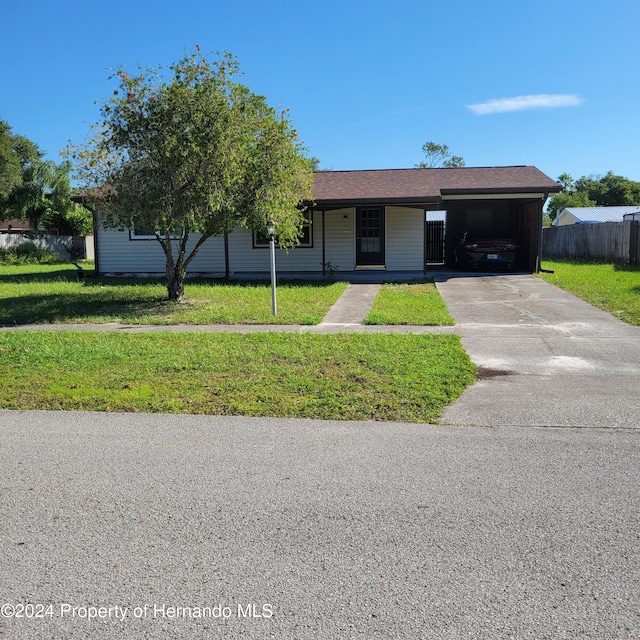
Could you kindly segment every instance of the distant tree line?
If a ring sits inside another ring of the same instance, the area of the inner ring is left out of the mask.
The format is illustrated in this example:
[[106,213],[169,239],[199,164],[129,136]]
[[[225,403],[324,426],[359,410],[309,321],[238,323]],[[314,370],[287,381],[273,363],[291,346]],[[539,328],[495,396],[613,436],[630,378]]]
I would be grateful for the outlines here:
[[605,176],[584,176],[575,181],[568,173],[564,173],[556,179],[563,187],[563,191],[552,197],[547,207],[547,213],[549,218],[552,223],[565,208],[575,207],[615,206],[640,205],[640,182],[633,181],[625,177],[617,175],[610,171]]
[[43,153],[37,144],[24,136],[13,133],[9,124],[0,118],[0,221],[15,219],[28,220],[34,230],[42,229],[52,234],[77,236],[90,234],[92,230],[91,213],[71,200],[72,190],[69,175],[71,167],[68,162],[56,163],[50,160],[43,160]]
[[422,146],[422,150],[425,156],[424,160],[417,164],[415,168],[456,168],[465,166],[465,161],[461,156],[453,155],[450,151],[448,145],[444,144],[438,144],[432,141],[428,141]]

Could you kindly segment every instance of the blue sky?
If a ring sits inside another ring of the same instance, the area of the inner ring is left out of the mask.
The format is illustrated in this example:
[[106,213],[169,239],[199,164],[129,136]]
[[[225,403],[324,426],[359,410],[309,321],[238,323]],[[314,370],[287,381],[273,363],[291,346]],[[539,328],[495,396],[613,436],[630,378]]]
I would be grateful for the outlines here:
[[104,3],[72,0],[42,1],[5,0],[2,12],[0,115],[16,132],[31,138],[54,160],[67,141],[82,142],[100,113],[95,102],[108,97],[115,85],[108,71],[120,63],[133,70],[137,64],[169,66],[198,43],[203,51],[228,50],[238,58],[246,84],[276,107],[288,108],[311,156],[319,158],[323,168],[339,170],[412,167],[423,158],[421,147],[428,140],[447,145],[470,166],[533,164],[553,178],[566,171],[575,178],[612,172],[640,181],[640,50],[637,31],[640,20],[640,4],[635,0],[538,0],[534,2],[454,0],[447,2],[428,0],[328,0],[312,3],[288,0],[278,2],[199,0],[182,2],[121,0]]

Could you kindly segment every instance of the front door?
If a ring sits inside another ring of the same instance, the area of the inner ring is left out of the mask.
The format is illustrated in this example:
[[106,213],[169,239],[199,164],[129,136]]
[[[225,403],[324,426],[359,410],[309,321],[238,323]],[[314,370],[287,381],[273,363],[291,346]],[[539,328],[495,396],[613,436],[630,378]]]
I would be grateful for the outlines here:
[[356,213],[356,267],[385,267],[385,211],[384,207],[359,207]]

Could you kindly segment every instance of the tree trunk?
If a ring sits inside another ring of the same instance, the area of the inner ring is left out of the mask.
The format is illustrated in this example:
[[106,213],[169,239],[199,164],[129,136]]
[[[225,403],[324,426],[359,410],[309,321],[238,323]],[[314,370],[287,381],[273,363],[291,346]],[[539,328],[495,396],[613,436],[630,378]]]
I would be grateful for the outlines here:
[[178,269],[173,264],[168,262],[166,271],[167,279],[167,283],[168,299],[171,301],[182,302],[184,298],[184,284],[185,274]]
[[168,299],[173,301],[182,302],[184,298],[184,283],[189,265],[203,244],[212,234],[203,232],[189,255],[185,259],[186,247],[189,234],[188,229],[183,229],[177,250],[177,257],[174,262],[174,248],[171,242],[171,234],[169,230],[166,230],[164,237],[156,232],[156,238],[162,247],[166,258],[166,275],[168,295]]

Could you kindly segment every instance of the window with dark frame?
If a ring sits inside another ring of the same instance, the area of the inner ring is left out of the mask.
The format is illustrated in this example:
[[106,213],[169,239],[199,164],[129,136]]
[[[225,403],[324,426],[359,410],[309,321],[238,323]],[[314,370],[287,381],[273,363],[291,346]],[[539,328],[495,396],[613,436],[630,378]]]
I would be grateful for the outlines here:
[[[313,248],[312,218],[312,214],[308,211],[305,215],[305,220],[301,228],[300,237],[300,241],[296,248]],[[253,248],[267,248],[269,245],[269,238],[267,235],[257,232],[253,232]],[[278,246],[277,241],[275,246]]]
[[[150,227],[146,228],[133,226],[133,228],[129,230],[129,234],[130,240],[156,240],[156,235],[154,230]],[[181,229],[175,229],[172,234],[172,239],[179,239],[181,234]]]

